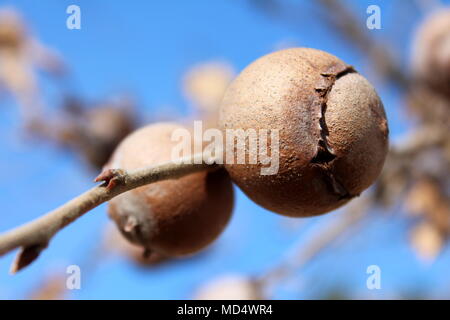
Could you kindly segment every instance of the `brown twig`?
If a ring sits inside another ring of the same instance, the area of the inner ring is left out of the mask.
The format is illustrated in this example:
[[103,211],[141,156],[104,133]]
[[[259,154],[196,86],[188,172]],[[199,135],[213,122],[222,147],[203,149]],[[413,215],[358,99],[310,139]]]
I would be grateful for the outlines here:
[[57,232],[81,216],[94,208],[120,194],[135,188],[162,180],[178,178],[191,173],[209,169],[217,168],[216,159],[211,158],[204,162],[197,161],[203,159],[203,154],[199,154],[182,159],[180,165],[171,161],[160,165],[127,172],[119,169],[108,170],[101,173],[95,180],[97,182],[103,181],[104,183],[95,187],[75,198],[58,208],[37,219],[15,229],[13,229],[0,235],[0,256],[20,247],[21,250],[11,267],[11,273],[15,273],[28,265],[38,257],[41,251],[47,247],[50,240]]

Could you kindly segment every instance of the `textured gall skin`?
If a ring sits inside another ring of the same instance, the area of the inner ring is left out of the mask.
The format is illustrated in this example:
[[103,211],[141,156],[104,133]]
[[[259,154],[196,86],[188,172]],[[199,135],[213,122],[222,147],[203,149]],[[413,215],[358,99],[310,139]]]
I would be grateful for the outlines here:
[[[231,215],[233,204],[233,194],[232,185],[228,174],[224,169],[213,171],[208,171],[193,173],[178,179],[173,179],[150,184],[127,192],[112,199],[109,203],[109,214],[125,237],[132,242],[140,245],[149,251],[172,257],[188,255],[199,251],[215,240],[225,227]],[[182,127],[178,125],[167,123],[148,125],[136,131],[127,137],[117,148],[106,168],[131,170],[170,161],[172,149],[178,142],[171,142],[172,131]]]
[[274,175],[260,175],[261,164],[224,164],[236,184],[254,201],[267,209],[284,215],[296,217],[312,216],[328,212],[341,206],[370,186],[381,172],[388,146],[388,127],[382,103],[372,86],[352,68],[334,56],[319,50],[303,48],[296,48],[279,51],[262,57],[244,69],[228,88],[221,105],[219,124],[222,129],[279,129],[279,172]]

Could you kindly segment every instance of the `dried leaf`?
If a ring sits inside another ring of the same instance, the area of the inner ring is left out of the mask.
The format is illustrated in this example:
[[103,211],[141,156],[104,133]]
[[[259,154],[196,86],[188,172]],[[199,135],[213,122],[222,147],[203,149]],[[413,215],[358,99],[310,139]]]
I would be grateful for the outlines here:
[[14,274],[31,264],[33,261],[37,259],[41,251],[47,247],[47,244],[37,244],[39,245],[34,245],[26,247],[21,248],[19,252],[11,266],[10,271],[11,274]]
[[[56,55],[39,43],[28,31],[24,21],[17,11],[10,9],[0,9],[0,83],[3,88],[15,98],[20,108],[25,124],[30,125],[40,117],[43,105],[36,75],[38,67],[52,74],[55,69],[50,69],[46,66],[51,66],[62,65],[60,61],[56,62]],[[58,70],[62,69],[58,66]]]
[[433,202],[435,197],[435,190],[432,185],[428,180],[419,180],[410,190],[405,198],[404,205],[406,210],[410,213],[414,215],[420,215],[424,214],[433,206]]
[[53,274],[45,279],[34,291],[29,294],[28,299],[35,300],[60,300],[64,298],[64,294],[66,290],[66,284],[65,277],[61,275],[55,275]]
[[194,106],[202,111],[211,112],[217,111],[218,107],[226,89],[234,76],[233,68],[228,64],[221,62],[209,62],[195,66],[186,73],[183,83],[183,88],[186,95],[191,101]]
[[440,232],[431,224],[427,222],[422,222],[413,229],[411,233],[411,244],[421,260],[425,262],[433,262],[436,258],[440,252],[444,244],[444,238]]
[[426,217],[428,221],[441,231],[447,233],[450,229],[450,207],[446,199],[442,194],[442,191],[438,184],[434,180],[427,178],[422,178],[413,186],[406,197],[404,202],[406,210],[412,214],[417,216],[422,215]]
[[255,300],[262,299],[262,294],[257,282],[250,278],[238,275],[226,275],[207,283],[199,289],[194,299],[201,300]]

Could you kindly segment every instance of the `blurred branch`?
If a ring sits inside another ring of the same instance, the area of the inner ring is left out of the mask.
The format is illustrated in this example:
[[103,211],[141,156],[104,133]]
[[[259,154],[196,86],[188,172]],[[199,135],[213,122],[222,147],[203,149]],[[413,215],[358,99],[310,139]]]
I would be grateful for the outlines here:
[[409,157],[424,150],[426,148],[437,146],[441,146],[447,142],[448,136],[448,131],[444,128],[432,126],[422,127],[416,130],[404,138],[398,143],[395,146],[391,147],[390,154],[394,155],[398,157]]
[[426,14],[437,8],[442,5],[441,1],[439,0],[415,0],[415,3],[417,7],[421,10],[423,14]]
[[37,121],[29,128],[35,139],[44,140],[76,153],[80,157],[95,170],[100,170],[108,160],[119,143],[129,134],[138,127],[138,117],[135,106],[132,100],[127,97],[121,97],[118,99],[109,99],[103,100],[98,103],[86,103],[80,97],[74,96],[67,96],[61,106],[62,112],[59,116],[52,118],[47,117],[45,120]]
[[[363,218],[367,216],[368,210],[371,206],[379,201],[377,191],[373,194],[357,199],[351,204],[347,210],[338,217],[338,221],[333,221],[323,226],[322,230],[316,232],[317,236],[312,238],[306,245],[296,249],[297,253],[282,262],[259,277],[258,281],[262,286],[281,281],[287,278],[296,270],[314,259],[324,251],[337,240],[347,234],[351,228],[361,222]],[[397,161],[404,167],[414,157],[419,153],[428,148],[441,145],[447,141],[447,133],[442,128],[430,127],[424,127],[419,130],[415,131],[407,136],[394,146],[391,147],[388,160],[385,165],[385,169],[379,180],[378,184],[383,183],[384,180],[390,181],[388,178],[393,175],[392,170],[397,168]]]
[[52,237],[60,230],[87,212],[118,195],[141,186],[163,180],[170,179],[174,179],[195,172],[218,167],[213,158],[201,163],[204,154],[199,154],[181,159],[180,164],[176,164],[172,161],[156,166],[136,170],[128,172],[120,169],[113,169],[102,172],[95,180],[96,182],[103,181],[104,183],[95,187],[70,201],[60,207],[29,223],[0,235],[0,256],[16,248],[21,247],[21,250],[11,268],[11,272],[14,273],[27,266],[37,258],[42,250],[46,248]]
[[[324,19],[334,26],[333,30],[337,30],[351,43],[362,52],[365,53],[367,59],[372,61],[374,65],[374,69],[383,76],[396,83],[401,87],[406,88],[410,86],[408,75],[401,69],[401,65],[392,54],[387,44],[378,42],[369,35],[366,28],[365,22],[358,19],[346,4],[340,0],[319,0],[319,4],[325,9],[325,14],[317,18],[322,21]],[[305,11],[304,8],[305,4],[294,4],[283,2],[276,0],[254,0],[250,2],[256,7],[263,11],[268,15],[294,27],[298,27],[307,17],[303,16]]]
[[260,286],[267,286],[271,284],[279,282],[289,277],[291,274],[311,261],[323,252],[334,242],[345,235],[349,230],[360,222],[367,215],[368,209],[373,199],[369,196],[355,200],[350,207],[337,218],[338,221],[333,221],[322,226],[321,230],[317,231],[315,236],[306,244],[295,250],[296,254],[281,262],[276,266],[268,271],[257,279]]
[[400,63],[395,60],[385,43],[382,45],[374,39],[370,37],[366,30],[364,22],[360,21],[342,1],[336,0],[318,0],[331,14],[327,15],[330,22],[336,26],[338,30],[360,50],[366,53],[368,58],[373,61],[377,70],[383,75],[389,79],[395,82],[402,87],[409,87],[409,81],[407,76],[400,67]]
[[[42,277],[37,286],[29,292],[27,292],[24,298],[28,300],[63,300],[67,298],[70,290],[67,289],[66,278],[65,272],[62,272],[61,269],[54,266],[46,271],[46,275]],[[93,241],[86,251],[84,249],[82,255],[76,263],[83,272],[83,283],[89,282],[89,278],[92,277],[96,270],[106,259],[109,253],[105,247],[106,243],[103,241]],[[101,232],[96,231],[94,238],[100,236]],[[93,240],[93,237],[89,237],[89,241]]]

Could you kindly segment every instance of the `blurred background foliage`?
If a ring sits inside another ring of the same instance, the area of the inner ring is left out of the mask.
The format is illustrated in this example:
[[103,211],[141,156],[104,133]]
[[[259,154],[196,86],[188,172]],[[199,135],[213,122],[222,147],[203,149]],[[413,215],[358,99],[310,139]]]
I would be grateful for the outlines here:
[[[233,219],[223,236],[211,247],[194,257],[176,260],[155,256],[150,260],[142,259],[139,249],[127,243],[108,221],[105,206],[101,206],[58,234],[39,260],[14,278],[7,273],[12,254],[0,258],[0,299],[166,299],[211,298],[363,299],[450,298],[448,267],[450,260],[447,243],[450,235],[450,138],[450,10],[448,1],[361,1],[227,0],[163,1],[49,0],[37,2],[0,0],[0,200],[2,204],[0,227],[3,231],[25,222],[61,204],[91,186],[91,182],[122,138],[139,126],[156,121],[178,121],[190,125],[194,119],[202,119],[210,126],[214,126],[219,102],[228,84],[239,71],[259,56],[284,48],[299,46],[326,50],[351,64],[373,83],[384,102],[390,126],[391,149],[383,172],[375,186],[344,208],[328,215],[305,219],[292,219],[274,215],[255,205],[238,190]],[[82,274],[81,290],[65,290],[66,267],[73,264],[80,265]],[[66,7],[75,3],[81,7],[81,30],[66,29]],[[370,30],[366,27],[367,7],[374,4],[381,8],[381,30]],[[377,264],[381,269],[381,290],[368,290],[366,268]]]

